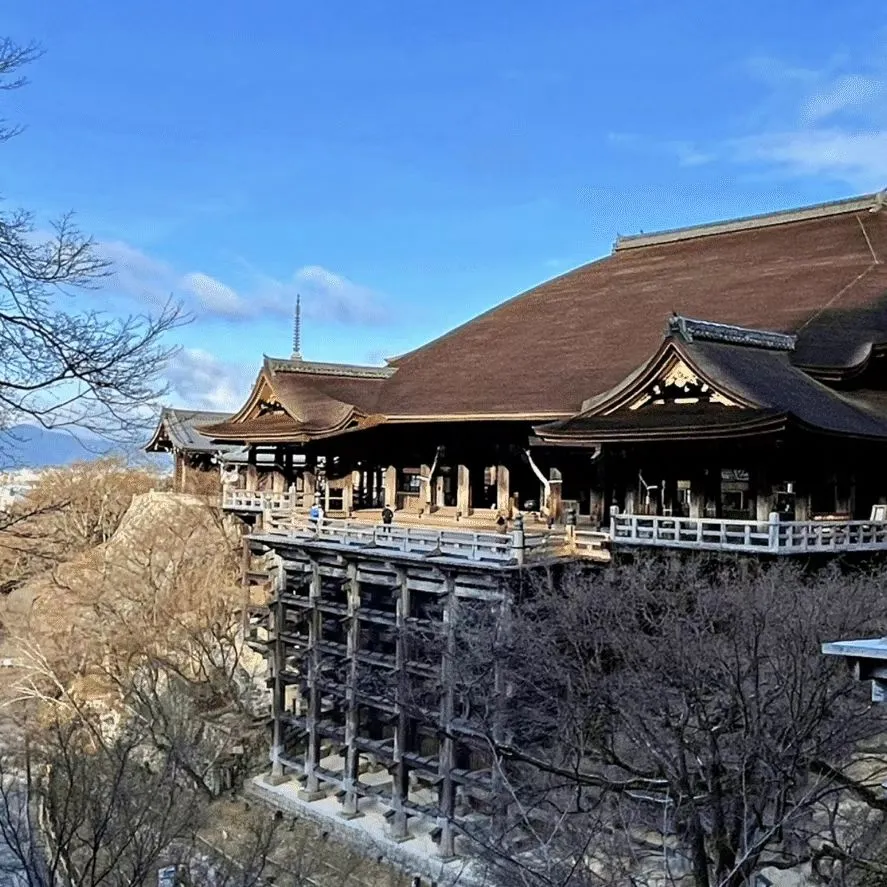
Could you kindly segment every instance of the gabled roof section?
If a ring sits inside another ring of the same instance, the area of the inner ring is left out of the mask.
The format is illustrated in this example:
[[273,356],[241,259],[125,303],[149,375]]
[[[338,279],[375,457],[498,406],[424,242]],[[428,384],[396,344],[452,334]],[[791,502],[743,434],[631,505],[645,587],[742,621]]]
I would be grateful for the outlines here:
[[215,439],[243,442],[305,442],[376,423],[378,419],[372,412],[382,382],[395,371],[390,368],[351,366],[266,357],[261,371],[246,402],[240,410],[226,421],[208,426],[205,431]]
[[536,433],[544,442],[557,444],[665,439],[698,439],[712,437],[734,437],[780,430],[792,424],[823,433],[887,440],[887,418],[818,381],[791,363],[791,338],[764,331],[675,317],[669,322],[667,335],[655,354],[638,369],[611,390],[584,403],[582,412],[570,419],[537,427]]
[[223,422],[230,414],[219,412],[163,408],[157,426],[151,439],[144,448],[146,452],[167,452],[171,450],[198,453],[210,453],[225,452],[234,448],[213,443],[212,439],[204,434],[201,427],[206,424]]

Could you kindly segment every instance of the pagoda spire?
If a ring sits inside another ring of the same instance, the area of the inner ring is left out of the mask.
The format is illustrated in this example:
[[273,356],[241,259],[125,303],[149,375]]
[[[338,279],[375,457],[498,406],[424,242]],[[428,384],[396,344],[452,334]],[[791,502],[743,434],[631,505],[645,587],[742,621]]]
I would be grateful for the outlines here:
[[302,360],[301,349],[301,296],[297,293],[294,316],[293,335],[293,343],[292,360]]

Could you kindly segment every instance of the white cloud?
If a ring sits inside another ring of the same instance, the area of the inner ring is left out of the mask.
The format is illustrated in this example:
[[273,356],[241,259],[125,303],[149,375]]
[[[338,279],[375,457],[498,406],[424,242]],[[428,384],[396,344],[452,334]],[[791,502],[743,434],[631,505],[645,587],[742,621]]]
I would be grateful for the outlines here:
[[177,353],[167,364],[165,375],[172,391],[166,399],[193,409],[204,409],[225,412],[234,412],[242,406],[255,379],[256,367],[227,362],[202,349],[186,348]]
[[793,67],[771,60],[756,62],[750,70],[769,87],[770,97],[764,103],[756,131],[728,141],[722,147],[725,157],[737,163],[763,165],[783,175],[819,177],[842,181],[859,190],[873,190],[887,185],[887,55],[882,48],[880,53],[868,60],[861,54],[834,57],[825,61],[819,70]]
[[790,175],[828,177],[841,180],[860,190],[875,190],[887,184],[887,126],[883,129],[867,132],[853,132],[835,128],[817,128],[764,134],[737,140],[733,145],[735,159],[740,162],[764,162]]
[[318,265],[301,267],[294,275],[294,287],[301,292],[305,299],[308,316],[348,324],[370,324],[385,321],[387,314],[377,294],[373,291]]
[[218,280],[201,272],[189,272],[183,276],[181,280],[184,289],[192,295],[207,314],[225,318],[240,318],[251,314],[249,302],[240,297],[235,290]]
[[742,66],[747,77],[764,86],[766,94],[752,106],[736,110],[745,116],[743,130],[721,140],[657,140],[641,133],[609,133],[610,144],[639,153],[672,156],[680,166],[690,167],[717,161],[762,170],[781,176],[813,177],[842,182],[859,191],[877,190],[887,185],[887,51],[866,59],[859,53],[826,59],[820,69],[796,66],[767,56],[750,59]]
[[373,290],[319,265],[306,265],[296,270],[290,278],[281,280],[253,271],[251,280],[242,291],[202,271],[179,272],[168,263],[154,258],[131,245],[120,241],[99,243],[98,250],[112,265],[113,272],[104,286],[104,292],[153,306],[163,303],[172,296],[184,302],[186,308],[197,317],[230,320],[248,319],[264,315],[291,316],[297,294],[301,295],[305,317],[320,321],[346,325],[371,325],[385,322],[389,317],[382,297]]
[[104,288],[126,297],[153,305],[165,302],[173,293],[176,288],[178,278],[173,268],[165,262],[151,257],[134,247],[122,241],[99,242],[97,249],[100,255],[112,264],[112,274],[108,279]]
[[686,167],[699,166],[712,162],[717,159],[716,154],[709,150],[704,150],[692,141],[686,140],[676,140],[658,141],[649,139],[636,133],[611,132],[606,135],[609,143],[618,147],[623,147],[634,153],[652,156],[661,156],[665,155],[675,158],[680,166]]
[[804,101],[801,118],[809,124],[816,124],[839,113],[874,108],[887,93],[887,78],[883,79],[857,74],[846,74],[819,88]]

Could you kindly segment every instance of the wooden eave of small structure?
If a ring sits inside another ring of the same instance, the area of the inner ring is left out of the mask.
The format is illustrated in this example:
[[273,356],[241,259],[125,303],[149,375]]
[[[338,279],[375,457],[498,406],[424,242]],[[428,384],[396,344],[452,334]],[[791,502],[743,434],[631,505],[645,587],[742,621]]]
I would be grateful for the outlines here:
[[180,452],[212,454],[232,448],[215,444],[203,431],[203,425],[220,422],[226,419],[228,414],[220,412],[171,408],[163,408],[151,439],[144,447],[145,452]]

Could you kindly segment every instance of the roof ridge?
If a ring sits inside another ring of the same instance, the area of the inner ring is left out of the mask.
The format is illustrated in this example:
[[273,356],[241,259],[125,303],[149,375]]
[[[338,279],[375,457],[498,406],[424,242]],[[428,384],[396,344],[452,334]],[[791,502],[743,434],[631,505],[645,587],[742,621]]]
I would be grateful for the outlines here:
[[744,345],[771,350],[786,351],[794,351],[797,339],[796,335],[690,318],[674,314],[669,319],[666,334],[670,336],[678,335],[689,344],[695,340],[703,340],[736,345]]
[[618,236],[613,248],[617,252],[643,247],[687,240],[724,233],[731,233],[821,218],[866,210],[877,213],[884,205],[887,193],[887,189],[879,192],[800,207],[671,229],[658,232]]
[[377,378],[384,379],[393,375],[397,371],[397,366],[384,366],[384,367],[313,361],[306,361],[298,359],[275,358],[264,355],[265,365],[271,370],[311,375],[345,376],[359,378]]

